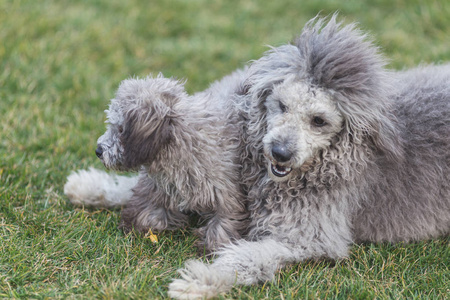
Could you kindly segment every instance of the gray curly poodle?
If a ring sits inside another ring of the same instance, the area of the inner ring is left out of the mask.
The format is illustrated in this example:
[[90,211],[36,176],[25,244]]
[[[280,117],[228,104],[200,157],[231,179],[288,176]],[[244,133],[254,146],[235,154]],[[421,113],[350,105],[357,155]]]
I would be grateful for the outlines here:
[[424,240],[446,235],[450,230],[450,66],[431,66],[398,73],[386,71],[382,58],[367,37],[352,25],[344,26],[336,21],[336,15],[327,23],[322,19],[314,19],[308,23],[294,44],[273,49],[250,66],[246,86],[236,98],[245,120],[244,142],[241,146],[242,179],[247,186],[251,224],[247,238],[222,249],[213,263],[209,265],[198,261],[189,261],[180,273],[182,278],[174,280],[169,287],[169,296],[182,299],[208,298],[227,291],[235,284],[249,285],[273,279],[275,271],[287,264],[324,257],[334,259],[345,257],[353,242],[390,242]]

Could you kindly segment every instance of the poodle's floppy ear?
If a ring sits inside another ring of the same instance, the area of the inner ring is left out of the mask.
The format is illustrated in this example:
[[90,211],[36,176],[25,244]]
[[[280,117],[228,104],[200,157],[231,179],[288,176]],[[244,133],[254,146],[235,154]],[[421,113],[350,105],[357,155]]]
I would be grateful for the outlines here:
[[400,139],[400,135],[398,129],[393,125],[392,120],[396,117],[387,112],[386,113],[381,120],[380,118],[377,123],[377,127],[372,132],[370,136],[376,148],[393,161],[399,161],[403,160],[404,156],[404,150],[401,143]]
[[338,107],[344,116],[346,132],[351,135],[355,144],[365,143],[369,143],[377,152],[386,156],[386,157],[395,161],[400,161],[403,157],[404,151],[401,145],[400,136],[398,130],[395,125],[395,117],[389,110],[389,106],[373,111],[363,106],[350,106],[340,105],[348,101],[348,97],[341,95],[334,95],[337,99],[341,98],[341,101],[338,100]]
[[133,169],[141,165],[151,163],[162,149],[169,144],[173,136],[173,128],[175,121],[176,115],[173,108],[180,99],[187,96],[184,90],[183,84],[175,80],[164,78],[159,76],[156,78],[150,78],[124,81],[119,88],[117,96],[127,100],[123,109],[123,130],[120,136],[121,142],[124,152],[124,166],[130,169]]
[[334,14],[325,25],[325,19],[314,19],[307,23],[296,43],[303,64],[300,69],[307,74],[308,81],[312,84],[323,88],[329,91],[336,101],[339,108],[346,119],[347,125],[354,138],[364,136],[373,143],[374,147],[389,157],[398,158],[402,154],[395,125],[395,119],[390,113],[389,93],[394,89],[391,85],[389,72],[385,70],[385,61],[371,41],[353,24],[344,26],[335,20],[338,14]]

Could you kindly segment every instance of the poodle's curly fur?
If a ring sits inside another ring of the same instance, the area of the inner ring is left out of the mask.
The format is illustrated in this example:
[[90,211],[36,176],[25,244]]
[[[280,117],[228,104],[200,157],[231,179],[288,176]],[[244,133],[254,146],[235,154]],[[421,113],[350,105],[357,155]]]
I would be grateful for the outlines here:
[[[245,238],[226,245],[228,239],[218,238],[222,246],[212,264],[190,260],[180,272],[181,276],[169,285],[169,296],[182,299],[208,298],[227,291],[235,284],[251,284],[273,279],[276,271],[287,264],[309,259],[326,258],[337,259],[346,256],[352,243],[414,241],[449,235],[450,228],[450,65],[428,66],[402,72],[388,71],[377,48],[354,24],[346,25],[337,22],[335,14],[329,20],[316,18],[307,23],[301,34],[294,43],[272,49],[245,69],[212,86],[212,90],[196,95],[192,103],[174,100],[187,97],[178,85],[167,88],[167,93],[181,95],[168,97],[170,103],[155,111],[169,117],[167,122],[154,121],[139,132],[143,139],[121,145],[132,148],[131,163],[124,162],[127,168],[145,166],[131,200],[124,209],[124,220],[136,220],[139,211],[148,216],[163,205],[166,213],[180,214],[180,208],[197,210],[204,202],[218,209],[225,202],[239,209],[239,215],[245,215],[241,208],[246,204],[250,223],[238,222],[248,230]],[[127,89],[131,95],[119,93],[117,98],[134,99],[137,91]],[[131,118],[131,124],[140,118],[132,113],[117,113]],[[103,160],[108,167],[106,152],[102,149]],[[133,136],[126,127],[122,129],[126,136]],[[216,186],[215,177],[220,182],[230,183]],[[213,186],[217,189],[216,194],[209,191]],[[139,226],[135,221],[128,221],[130,225]],[[144,228],[155,225],[146,222]],[[217,152],[225,157],[218,160]],[[139,161],[143,151],[146,158]],[[156,129],[161,133],[151,136]],[[112,101],[110,111],[115,109]]]
[[334,259],[346,256],[352,243],[361,241],[382,242],[414,241],[447,235],[450,231],[450,66],[430,66],[399,73],[386,71],[383,59],[368,38],[352,24],[344,26],[333,16],[327,24],[322,18],[310,21],[294,44],[271,49],[265,56],[251,64],[244,92],[235,98],[245,119],[243,144],[240,152],[243,181],[247,187],[251,223],[247,239],[222,248],[211,265],[191,260],[180,273],[182,278],[174,280],[169,287],[170,297],[188,299],[213,296],[229,290],[233,284],[252,284],[273,279],[275,271],[286,264],[324,257]]

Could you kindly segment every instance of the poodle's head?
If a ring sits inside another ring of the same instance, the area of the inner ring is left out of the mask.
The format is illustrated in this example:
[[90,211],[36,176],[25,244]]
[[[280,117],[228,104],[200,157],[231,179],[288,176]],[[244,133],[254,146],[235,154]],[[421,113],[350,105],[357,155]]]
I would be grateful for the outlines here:
[[250,66],[250,75],[248,81],[248,94],[257,105],[259,111],[265,118],[266,130],[262,139],[264,154],[268,161],[268,171],[271,178],[276,181],[286,180],[293,174],[301,174],[307,171],[318,159],[321,153],[336,151],[328,157],[341,157],[343,150],[331,145],[343,139],[351,142],[353,148],[365,142],[367,147],[380,154],[389,157],[396,157],[400,152],[392,116],[389,111],[389,83],[383,60],[378,54],[376,49],[354,25],[343,26],[336,22],[335,14],[326,25],[323,19],[314,19],[307,24],[295,44],[274,48]]
[[273,86],[272,94],[268,95],[265,102],[267,113],[267,132],[263,139],[264,153],[268,161],[268,167],[269,173],[274,180],[279,181],[287,179],[292,170],[306,171],[319,151],[329,146],[336,135],[342,131],[344,120],[344,116],[339,110],[331,95],[325,90],[310,85],[291,77],[280,83]]
[[118,170],[137,170],[140,166],[152,163],[159,152],[170,143],[173,131],[173,121],[174,114],[172,108],[179,99],[186,96],[183,84],[175,80],[165,78],[161,76],[154,78],[148,77],[144,79],[132,79],[124,80],[120,85],[114,99],[110,101],[109,109],[105,111],[107,115],[107,130],[97,141],[96,154],[107,168]]

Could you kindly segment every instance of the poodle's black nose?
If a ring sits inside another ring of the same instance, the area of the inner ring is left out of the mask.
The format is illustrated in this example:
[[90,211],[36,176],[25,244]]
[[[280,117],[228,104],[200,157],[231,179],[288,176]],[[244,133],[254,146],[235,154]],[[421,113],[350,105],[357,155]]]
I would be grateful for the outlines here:
[[95,151],[96,154],[98,158],[101,158],[103,153],[103,150],[101,146],[99,145]]
[[288,150],[286,146],[277,144],[274,144],[272,147],[272,157],[278,162],[286,162],[290,160],[292,156],[293,155],[291,151]]

